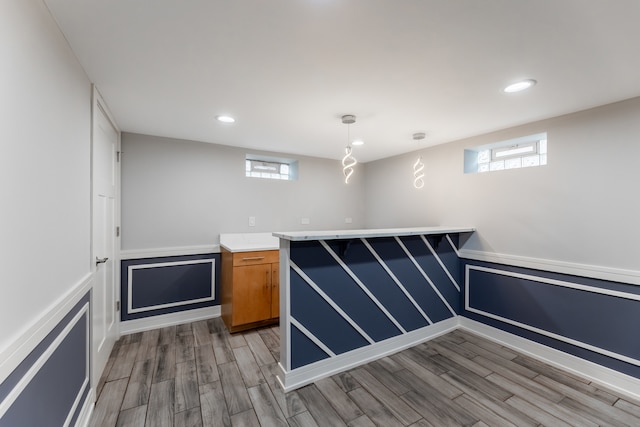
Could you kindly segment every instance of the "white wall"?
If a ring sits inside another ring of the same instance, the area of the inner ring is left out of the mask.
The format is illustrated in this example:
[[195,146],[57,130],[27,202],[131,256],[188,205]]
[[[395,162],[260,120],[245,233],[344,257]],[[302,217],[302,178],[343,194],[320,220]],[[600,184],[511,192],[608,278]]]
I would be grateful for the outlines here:
[[[366,227],[430,225],[471,225],[479,230],[464,248],[501,254],[640,271],[640,230],[637,226],[640,215],[640,199],[638,187],[640,179],[640,98],[456,142],[366,164]],[[463,149],[541,132],[548,132],[548,166],[475,174],[463,174]],[[426,185],[421,191],[412,187],[412,166],[419,153],[424,155]]]
[[[122,250],[140,250],[218,244],[220,233],[286,231],[309,229],[333,229],[358,228],[364,226],[364,191],[361,170],[357,171],[348,185],[344,184],[340,161],[298,156],[299,178],[295,181],[280,181],[245,177],[245,154],[250,153],[292,158],[288,155],[259,152],[212,144],[127,133],[122,136],[123,157],[121,169],[122,185]],[[248,216],[256,217],[256,227],[248,227]],[[302,217],[310,219],[309,225],[301,225]],[[345,217],[352,217],[353,224],[345,224]]]
[[0,222],[2,228],[0,238],[0,357],[7,345],[13,342],[57,300],[90,272],[90,128],[91,88],[90,83],[41,0],[1,0],[0,5],[0,159]]

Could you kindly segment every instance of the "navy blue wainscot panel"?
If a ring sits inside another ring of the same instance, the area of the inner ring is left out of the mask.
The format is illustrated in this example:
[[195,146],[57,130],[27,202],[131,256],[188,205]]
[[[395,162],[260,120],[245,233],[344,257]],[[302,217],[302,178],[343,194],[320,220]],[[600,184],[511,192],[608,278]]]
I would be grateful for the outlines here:
[[[456,252],[456,250],[459,246],[460,235],[456,233],[443,236],[426,236],[427,240],[430,242],[436,253],[461,289],[464,278],[461,267],[462,263]],[[453,242],[454,247],[450,242]]]
[[[317,338],[321,342],[337,355],[370,344],[367,340],[357,331],[338,313],[292,269],[290,272],[291,316]],[[290,353],[295,354],[297,349],[293,346]]]
[[[625,356],[640,361],[640,342],[635,331],[636,325],[640,324],[640,301],[622,297],[602,294],[591,290],[577,289],[539,281],[546,278],[600,289],[617,291],[635,295],[640,293],[636,286],[600,280],[485,263],[473,263],[488,268],[533,276],[532,278],[512,277],[498,271],[481,271],[470,268],[468,280],[469,285],[468,296],[470,308],[482,311],[478,313],[466,311],[466,316],[566,352],[640,378],[640,366],[618,359],[615,355]],[[613,357],[544,334],[550,333],[613,353]],[[484,317],[483,312],[500,317],[496,320]],[[501,319],[518,323],[522,326],[504,323]],[[525,327],[537,328],[541,333],[525,329]]]
[[291,359],[292,368],[294,369],[298,367],[310,364],[314,362],[328,358],[330,356],[302,333],[302,332],[292,324],[291,329],[291,344],[292,350],[291,354],[292,360]]
[[[423,240],[421,236],[407,236],[400,239],[420,266],[456,313],[458,312],[459,308],[460,293],[458,283],[454,284],[447,274]],[[444,236],[429,236],[428,241],[435,253],[434,246],[439,246]],[[450,272],[456,274],[459,270],[459,264],[454,264]],[[444,239],[444,244],[448,246],[448,242]]]
[[[313,241],[311,242],[292,242],[290,250],[290,258],[303,272],[373,340],[377,342],[400,334],[401,332],[383,312],[319,242]],[[327,242],[334,253],[339,254],[344,251],[351,244],[352,240],[333,240]]]
[[[74,424],[89,391],[89,385],[83,383],[88,380],[87,366],[88,366],[87,318],[89,311],[87,310],[77,321],[33,377],[0,419],[0,427],[33,426],[56,426],[63,425],[68,416],[71,415],[70,426]],[[4,400],[16,385],[33,366],[36,361],[42,356],[89,300],[88,294],[76,306],[9,376],[0,386],[0,402]],[[70,414],[76,400],[80,394],[79,403],[74,412]]]
[[426,320],[405,294],[361,240],[357,239],[351,243],[342,255],[342,259],[353,272],[401,326],[407,331],[415,330],[428,325]]
[[[454,316],[430,285],[415,266],[394,238],[376,238],[369,241],[374,249],[430,319],[433,323],[450,318]],[[455,314],[455,308],[452,308]]]
[[[212,306],[219,305],[220,254],[211,254],[123,260],[121,265],[122,279],[121,283],[122,309],[121,320],[128,320]],[[211,262],[188,264],[179,264],[183,262],[194,261],[198,260],[211,261],[215,264],[214,296],[211,289],[212,277]],[[132,312],[129,312],[129,282],[131,278],[131,306]],[[162,265],[169,263],[177,263],[177,265]],[[197,301],[201,299],[209,299],[206,301]]]

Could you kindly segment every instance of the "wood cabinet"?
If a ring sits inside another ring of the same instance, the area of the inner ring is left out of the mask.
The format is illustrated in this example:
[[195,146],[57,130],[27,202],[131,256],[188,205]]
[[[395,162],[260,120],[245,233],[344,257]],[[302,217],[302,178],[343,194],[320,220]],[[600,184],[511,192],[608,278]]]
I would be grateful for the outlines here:
[[279,318],[279,250],[241,252],[230,252],[223,248],[222,253],[221,312],[222,318],[230,332],[235,332],[278,322]]

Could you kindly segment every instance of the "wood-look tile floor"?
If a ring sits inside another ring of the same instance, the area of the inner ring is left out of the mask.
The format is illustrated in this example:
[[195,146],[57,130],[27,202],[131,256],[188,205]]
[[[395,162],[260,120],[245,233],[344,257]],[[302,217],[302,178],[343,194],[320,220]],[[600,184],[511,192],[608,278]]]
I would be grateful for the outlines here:
[[116,343],[98,388],[98,399],[91,422],[93,426],[197,427],[202,426],[451,426],[463,425],[476,426],[640,426],[640,404],[593,383],[471,334],[459,330],[382,359],[320,381],[286,394],[276,384],[275,374],[279,355],[279,331],[278,326],[230,335],[219,318],[125,336]]

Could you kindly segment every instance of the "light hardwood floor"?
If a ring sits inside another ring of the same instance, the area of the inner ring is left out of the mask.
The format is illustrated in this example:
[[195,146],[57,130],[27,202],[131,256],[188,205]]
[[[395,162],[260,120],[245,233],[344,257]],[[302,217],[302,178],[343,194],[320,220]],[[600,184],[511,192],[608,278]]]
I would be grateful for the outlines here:
[[640,426],[640,404],[588,381],[466,332],[456,331],[382,359],[323,380],[286,394],[277,386],[275,378],[279,349],[278,326],[230,335],[219,318],[123,336],[116,344],[98,387],[98,399],[91,422],[93,426],[197,427],[202,426],[385,426],[568,426]]

